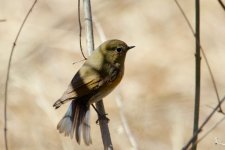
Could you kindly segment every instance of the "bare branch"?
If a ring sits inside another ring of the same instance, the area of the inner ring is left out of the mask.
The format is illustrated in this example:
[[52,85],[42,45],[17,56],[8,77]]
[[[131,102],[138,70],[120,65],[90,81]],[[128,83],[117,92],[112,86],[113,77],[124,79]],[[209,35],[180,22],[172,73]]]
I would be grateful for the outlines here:
[[[219,93],[217,87],[215,79],[212,71],[207,57],[205,53],[205,51],[201,45],[200,46],[201,50],[203,58],[204,58],[206,65],[210,74],[210,75],[213,85],[217,98],[218,104],[220,100],[220,98]],[[188,25],[189,28],[194,36],[195,38],[195,33],[193,28],[190,22],[185,13],[180,5],[177,0],[174,0],[179,9],[183,16],[185,20]],[[218,111],[219,112],[223,113],[221,106]]]
[[216,123],[213,127],[210,127],[212,128],[208,130],[197,142],[198,144],[200,142],[209,134],[221,123],[225,120],[225,116],[223,116],[223,118]]
[[94,42],[93,29],[92,16],[91,11],[91,7],[90,0],[83,0],[84,13],[85,19],[84,17],[85,21],[85,23],[86,37],[87,49],[89,56],[94,50]]
[[192,32],[195,37],[195,33],[193,28],[191,24],[184,11],[177,0],[174,0],[179,9],[183,16],[185,20],[189,27],[189,28]]
[[182,149],[183,150],[189,149],[188,148],[191,144],[192,142],[193,144],[193,141],[197,135],[201,132],[204,127],[216,112],[220,107],[221,105],[225,100],[225,95],[221,101],[220,99],[220,101],[210,114],[208,116],[202,124],[197,131],[187,143]]
[[[195,36],[196,44],[196,51],[195,56],[196,60],[195,69],[195,97],[194,114],[193,133],[195,136],[195,134],[198,130],[199,118],[200,100],[200,91],[201,71],[201,62],[200,45],[200,2],[199,0],[195,0],[195,13],[196,19],[195,23],[196,32]],[[198,139],[198,133],[193,139],[193,150],[196,150],[197,148],[197,144],[195,144]]]
[[[86,34],[87,48],[89,55],[93,52],[94,48],[94,44],[93,29],[92,18],[91,7],[90,0],[83,0],[84,10],[85,20]],[[105,150],[111,150],[113,149],[113,145],[112,144],[109,130],[108,125],[108,121],[104,119],[99,119],[99,123],[101,131],[102,139],[104,147]],[[104,114],[105,114],[105,111],[103,102],[102,100],[96,103],[96,105],[97,109]]]
[[[218,102],[218,109],[215,109],[219,112],[223,114],[224,114],[223,112],[220,104],[221,104],[220,98],[217,88],[214,76],[213,75],[212,71],[210,66],[206,55],[202,46],[200,45],[201,50],[203,57],[205,61],[210,74],[211,79],[213,83],[214,90],[215,90]],[[178,2],[177,0],[174,0],[175,2],[182,14],[189,27],[189,28],[193,34],[194,36],[195,37],[196,37],[193,27],[192,27],[190,22],[187,17],[182,8]],[[189,142],[183,149],[187,149],[189,147],[187,146],[189,143],[189,145],[194,141],[190,140]],[[200,141],[199,139],[197,143],[194,143],[194,145],[200,142],[204,137],[200,139]],[[198,134],[201,130],[200,128],[197,133]],[[193,135],[192,139],[194,136],[198,136],[197,135]],[[212,117],[210,116],[209,116],[210,118]],[[207,135],[206,133],[205,137]],[[207,124],[207,121],[206,122]]]
[[80,0],[78,0],[78,15],[79,29],[79,40],[80,48],[82,55],[85,60],[87,59],[84,54],[82,46],[82,26],[81,21],[80,8]]
[[25,17],[21,25],[14,41],[12,46],[10,55],[7,68],[7,74],[5,84],[5,89],[4,98],[5,96],[4,103],[4,135],[5,145],[5,149],[8,150],[7,132],[7,108],[8,92],[8,88],[10,72],[11,64],[14,51],[14,50],[16,46],[17,41],[21,32],[23,28],[25,23],[29,16],[32,11],[32,10],[37,2],[37,0],[34,0],[34,1],[31,7]]
[[222,1],[223,0],[218,0],[219,3],[223,9],[224,10],[225,10],[225,6]]

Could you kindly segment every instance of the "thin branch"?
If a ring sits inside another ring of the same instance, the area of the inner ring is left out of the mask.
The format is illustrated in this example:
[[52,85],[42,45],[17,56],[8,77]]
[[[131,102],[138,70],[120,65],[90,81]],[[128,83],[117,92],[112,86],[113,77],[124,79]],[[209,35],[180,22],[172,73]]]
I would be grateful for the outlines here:
[[[212,80],[215,92],[216,92],[216,94],[218,102],[218,112],[220,112],[224,114],[221,107],[220,97],[218,92],[216,84],[215,79],[214,77],[210,66],[206,55],[202,46],[200,46],[202,54],[203,54],[203,57],[205,61],[210,74],[210,76]],[[192,26],[191,25],[191,24],[184,12],[182,8],[178,2],[177,0],[174,0],[175,2],[182,14],[189,27],[189,28],[192,32],[195,38],[195,33]],[[199,143],[204,137],[199,140],[198,141],[197,143]],[[189,144],[189,146],[192,142],[190,139]],[[183,149],[188,149],[184,147]],[[201,131],[200,129],[199,131]]]
[[210,127],[212,128],[208,130],[197,142],[198,144],[200,142],[209,134],[221,123],[225,120],[225,116],[223,116],[223,118],[216,123],[213,127]]
[[[201,50],[203,51],[201,51],[207,66],[208,70],[210,74],[210,75],[213,85],[216,95],[218,103],[220,102],[220,98],[216,84],[215,78],[214,77],[210,66],[208,60],[204,51],[201,46]],[[224,114],[223,109],[222,111],[221,105],[218,110],[218,112],[222,113],[223,114]]]
[[[210,74],[210,75],[213,85],[216,95],[218,103],[219,103],[220,99],[219,93],[217,87],[215,79],[212,71],[207,57],[205,53],[205,51],[201,45],[200,46],[201,50],[203,58],[204,58],[206,65]],[[183,16],[185,20],[188,25],[189,28],[194,36],[195,38],[195,33],[193,28],[190,22],[182,8],[177,0],[174,0],[179,9]],[[221,106],[218,111],[218,112],[223,113]]]
[[[196,21],[196,26],[195,24],[196,30],[195,38],[196,42],[196,51],[195,55],[196,59],[195,70],[195,97],[194,114],[193,133],[195,136],[195,132],[196,134],[198,130],[199,118],[200,100],[200,93],[201,69],[201,63],[200,46],[200,2],[199,0],[195,0],[195,5],[196,11],[195,9]],[[196,150],[197,148],[197,144],[195,144],[198,139],[198,134],[194,137],[193,142],[193,150]]]
[[[89,56],[93,51],[94,49],[94,44],[93,29],[92,16],[91,9],[91,5],[90,0],[83,0],[84,10],[85,20],[86,34],[87,48]],[[102,139],[104,147],[105,150],[112,150],[113,148],[113,147],[112,143],[108,126],[108,121],[105,119],[99,119],[99,123],[101,131]],[[104,105],[102,100],[101,100],[95,104],[98,110],[104,114],[105,114],[105,112]]]
[[218,0],[219,3],[224,10],[225,12],[225,6],[222,1],[223,0]]
[[82,26],[81,21],[80,8],[80,0],[78,0],[78,15],[79,29],[79,40],[80,48],[82,55],[85,60],[87,60],[87,59],[84,54],[82,46]]
[[183,9],[177,0],[174,0],[179,9],[183,16],[185,20],[189,27],[189,28],[192,32],[195,37],[195,33],[193,28],[190,22],[185,13]]
[[14,51],[15,47],[16,47],[17,41],[22,30],[25,23],[29,16],[32,11],[32,10],[37,2],[37,0],[35,0],[32,5],[25,17],[21,25],[14,41],[13,46],[12,46],[10,55],[7,68],[7,74],[5,84],[5,89],[4,98],[5,96],[4,103],[4,135],[5,145],[5,149],[8,150],[7,132],[7,108],[8,92],[8,88],[10,72],[11,64]]
[[220,99],[220,101],[210,114],[208,116],[199,128],[197,132],[193,135],[187,143],[182,149],[183,150],[189,149],[188,148],[196,137],[203,129],[204,127],[209,121],[216,112],[220,107],[221,105],[225,100],[225,95],[221,101]]

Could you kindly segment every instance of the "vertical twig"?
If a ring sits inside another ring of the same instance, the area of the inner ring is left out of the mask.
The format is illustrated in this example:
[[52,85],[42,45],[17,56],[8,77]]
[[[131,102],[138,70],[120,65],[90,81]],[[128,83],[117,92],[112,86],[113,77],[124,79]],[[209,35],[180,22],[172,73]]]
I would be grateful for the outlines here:
[[38,0],[35,0],[32,5],[25,17],[20,27],[12,46],[10,55],[7,68],[7,73],[5,85],[4,100],[4,137],[5,145],[5,149],[8,150],[8,146],[7,133],[7,108],[8,92],[8,87],[10,72],[11,65],[12,59],[13,53],[14,55],[14,50],[16,46],[17,41],[22,30],[25,23],[33,9],[37,1]]
[[86,34],[86,41],[88,54],[91,55],[92,51],[94,51],[94,43],[93,28],[91,7],[90,0],[83,0],[84,14]]
[[80,8],[80,0],[78,0],[78,15],[79,29],[79,43],[81,52],[84,59],[85,61],[87,59],[84,54],[82,46],[82,38],[81,40],[82,34],[82,28],[81,21]]
[[[86,36],[87,46],[88,54],[90,55],[94,49],[94,45],[93,28],[92,20],[91,7],[90,0],[83,0],[84,10],[85,22]],[[106,150],[112,150],[113,148],[112,144],[109,130],[107,122],[107,120],[101,119],[99,121],[101,132],[104,148]],[[104,114],[105,114],[104,105],[102,100],[96,103],[96,105],[97,109]]]
[[[205,51],[201,45],[202,44],[198,44],[200,45],[200,50],[201,48],[202,55],[204,59],[210,75],[212,82],[217,98],[218,103],[220,102],[220,98],[219,93],[217,88],[215,79],[211,68],[209,62],[205,53]],[[192,26],[191,25],[191,24],[182,8],[178,2],[177,0],[174,0],[176,4],[181,12],[184,18],[187,23],[189,28],[194,36],[195,37],[196,35]],[[218,112],[222,113],[223,115],[223,112],[221,107],[220,105]]]
[[[200,88],[201,70],[201,63],[200,46],[200,4],[199,0],[195,0],[196,21],[195,23],[196,33],[195,37],[196,41],[196,51],[195,58],[196,56],[195,73],[195,99],[194,118],[193,131],[193,135],[194,135],[198,132],[199,116],[200,98]],[[197,134],[194,138],[193,143],[193,150],[196,150],[197,148],[197,144],[195,144],[198,139],[198,135]]]
[[[220,98],[219,93],[217,89],[216,82],[214,77],[210,66],[206,55],[203,48],[199,43],[202,54],[203,57],[205,61],[210,74],[216,95],[217,96],[218,104],[213,110],[213,111],[206,119],[199,128],[198,132],[192,136],[190,140],[188,142],[182,149],[184,150],[188,149],[188,148],[191,144],[196,136],[201,132],[203,128],[206,124],[211,118],[214,114],[217,109],[220,113],[224,114],[224,112],[222,110],[221,105],[224,101],[224,97],[221,101]],[[191,24],[185,13],[180,5],[177,0],[174,0],[179,9],[188,25],[189,29],[190,29],[194,36],[195,38],[196,36],[196,35],[192,26],[191,25]],[[194,145],[198,143],[204,139],[217,125],[221,123],[224,119],[223,119],[220,121],[204,135],[197,141],[196,141]],[[221,1],[219,0],[220,5],[221,3]],[[222,2],[222,7],[224,6]],[[189,148],[192,149],[192,148],[193,147]]]

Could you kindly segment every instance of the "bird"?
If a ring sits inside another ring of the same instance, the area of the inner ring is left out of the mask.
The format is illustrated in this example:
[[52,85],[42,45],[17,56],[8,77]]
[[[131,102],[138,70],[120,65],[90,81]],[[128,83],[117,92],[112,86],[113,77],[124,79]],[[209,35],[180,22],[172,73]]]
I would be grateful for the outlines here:
[[[81,67],[76,73],[69,85],[67,89],[63,94],[61,98],[56,101],[53,106],[56,109],[67,102],[70,102],[70,104],[67,111],[63,117],[58,123],[57,128],[60,133],[64,133],[65,136],[70,136],[72,139],[74,135],[78,144],[80,144],[82,133],[84,142],[87,146],[93,143],[90,134],[90,105],[95,106],[92,104],[99,101],[110,93],[120,82],[124,74],[124,64],[127,52],[136,46],[129,46],[124,42],[120,40],[116,39],[111,40],[107,40],[94,50]],[[100,113],[96,110],[98,114]]]

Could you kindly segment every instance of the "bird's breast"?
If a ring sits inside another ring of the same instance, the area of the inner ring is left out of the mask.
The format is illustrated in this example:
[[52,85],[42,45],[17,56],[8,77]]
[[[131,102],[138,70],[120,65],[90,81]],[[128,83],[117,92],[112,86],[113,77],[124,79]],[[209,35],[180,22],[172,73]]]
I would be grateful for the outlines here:
[[118,84],[119,84],[122,79],[124,72],[124,68],[116,68],[112,69],[111,73],[106,77],[105,77],[104,81],[103,86],[101,86],[98,90],[95,95],[93,95],[89,102],[89,104],[91,104],[100,100],[106,96],[113,91]]

